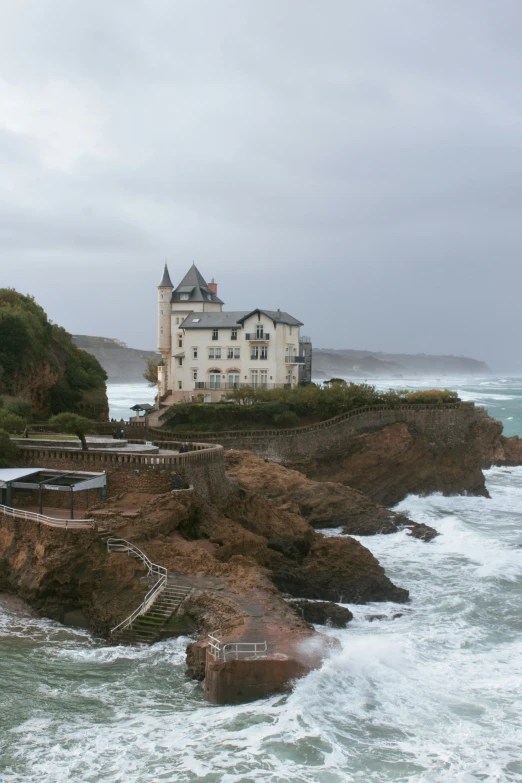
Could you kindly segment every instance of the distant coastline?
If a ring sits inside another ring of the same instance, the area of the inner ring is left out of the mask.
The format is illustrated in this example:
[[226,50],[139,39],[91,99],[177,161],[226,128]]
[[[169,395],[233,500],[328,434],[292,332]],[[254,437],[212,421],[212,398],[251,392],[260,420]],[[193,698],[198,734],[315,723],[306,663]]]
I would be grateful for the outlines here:
[[[468,357],[444,355],[412,354],[396,354],[354,349],[320,349],[313,348],[313,378],[319,380],[340,376],[357,380],[377,380],[382,378],[449,377],[466,377],[491,376],[492,372],[485,362]],[[142,382],[146,363],[151,356],[158,355],[156,351],[134,349],[115,338],[98,337],[83,335],[73,335],[73,340],[76,345],[94,355],[108,374],[109,383],[131,383]]]

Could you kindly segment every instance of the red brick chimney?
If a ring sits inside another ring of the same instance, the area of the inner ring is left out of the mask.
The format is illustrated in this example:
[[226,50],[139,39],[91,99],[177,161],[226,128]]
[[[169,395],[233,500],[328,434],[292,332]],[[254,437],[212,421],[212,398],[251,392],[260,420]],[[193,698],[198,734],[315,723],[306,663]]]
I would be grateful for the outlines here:
[[217,282],[216,284],[214,278],[212,278],[212,281],[208,284],[208,288],[211,290],[214,295],[217,295]]

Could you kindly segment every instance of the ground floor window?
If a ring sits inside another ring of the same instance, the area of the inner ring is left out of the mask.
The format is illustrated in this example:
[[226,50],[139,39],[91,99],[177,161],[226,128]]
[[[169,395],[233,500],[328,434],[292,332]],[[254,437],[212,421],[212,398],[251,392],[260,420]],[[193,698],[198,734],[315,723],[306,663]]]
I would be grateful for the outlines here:
[[229,372],[228,375],[228,388],[239,388],[240,380],[240,376],[239,372]]
[[259,372],[256,370],[252,370],[251,373],[251,384],[253,387],[257,387],[259,382]]
[[218,372],[212,372],[210,373],[209,374],[209,387],[212,389],[216,389],[220,388],[221,384],[221,374]]

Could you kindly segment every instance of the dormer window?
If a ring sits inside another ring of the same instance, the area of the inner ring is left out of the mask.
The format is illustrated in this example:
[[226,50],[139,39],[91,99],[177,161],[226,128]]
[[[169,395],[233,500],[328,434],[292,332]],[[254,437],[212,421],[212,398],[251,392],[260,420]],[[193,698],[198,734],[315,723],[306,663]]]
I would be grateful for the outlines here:
[[187,301],[189,298],[189,294],[187,293],[180,293],[180,300]]
[[219,335],[218,330],[219,329],[214,328],[212,331],[212,340],[218,340]]
[[231,333],[231,340],[237,340],[238,333],[238,329],[236,328],[232,328]]

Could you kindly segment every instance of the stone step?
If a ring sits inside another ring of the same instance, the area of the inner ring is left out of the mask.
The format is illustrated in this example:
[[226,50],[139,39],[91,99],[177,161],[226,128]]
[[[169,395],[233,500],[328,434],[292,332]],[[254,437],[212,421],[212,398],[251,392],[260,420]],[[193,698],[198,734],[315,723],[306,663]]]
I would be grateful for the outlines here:
[[185,600],[186,596],[184,595],[177,598],[160,598],[154,602],[154,606],[161,606],[165,603],[165,606],[171,606],[179,604]]

